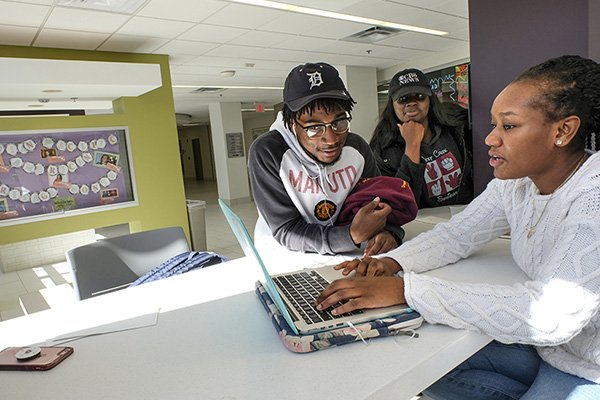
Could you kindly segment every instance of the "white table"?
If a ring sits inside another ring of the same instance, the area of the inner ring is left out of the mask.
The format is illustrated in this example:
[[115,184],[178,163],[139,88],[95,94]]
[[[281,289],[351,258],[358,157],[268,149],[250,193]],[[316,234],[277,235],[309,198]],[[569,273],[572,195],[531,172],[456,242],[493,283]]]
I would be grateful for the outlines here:
[[[89,332],[138,328],[82,338],[67,344],[75,348],[74,354],[53,370],[42,372],[0,371],[0,398],[13,400],[58,399],[178,399],[228,399],[409,399],[489,342],[490,338],[481,334],[425,324],[419,330],[420,337],[413,339],[390,337],[371,340],[368,344],[356,343],[307,354],[294,354],[285,349],[253,290],[259,272],[246,257],[205,269],[86,300],[61,309],[53,309],[0,323],[0,348],[27,345],[94,326]],[[522,280],[524,276],[516,268],[508,252],[509,240],[498,239],[471,258],[432,273],[450,279],[510,283]],[[406,231],[413,232],[429,228],[416,222]],[[295,260],[285,260],[291,269]]]

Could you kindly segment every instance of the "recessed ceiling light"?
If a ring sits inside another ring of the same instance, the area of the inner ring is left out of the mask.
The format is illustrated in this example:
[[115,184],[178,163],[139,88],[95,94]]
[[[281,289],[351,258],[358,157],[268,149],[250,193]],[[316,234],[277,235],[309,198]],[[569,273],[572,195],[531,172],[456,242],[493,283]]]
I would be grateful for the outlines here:
[[361,23],[369,25],[373,25],[395,29],[417,32],[434,35],[447,35],[448,32],[436,30],[415,26],[395,23],[386,21],[340,13],[288,4],[279,2],[264,0],[229,0],[232,2],[252,5],[281,10],[329,18]]
[[128,14],[132,14],[140,8],[147,0],[54,0],[54,5],[58,6],[89,9]]
[[224,77],[233,77],[236,73],[236,71],[234,70],[225,70],[220,72],[220,75]]
[[47,90],[43,90],[42,92],[47,93],[60,93],[64,91],[60,89],[45,89]]
[[31,104],[29,105],[27,106],[29,107],[43,107],[43,104]]

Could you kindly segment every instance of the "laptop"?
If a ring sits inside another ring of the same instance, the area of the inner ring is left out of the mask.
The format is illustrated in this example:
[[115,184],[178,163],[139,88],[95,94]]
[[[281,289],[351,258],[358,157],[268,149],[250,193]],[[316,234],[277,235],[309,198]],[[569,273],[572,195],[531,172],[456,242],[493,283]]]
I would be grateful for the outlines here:
[[226,203],[219,199],[219,204],[244,253],[249,259],[253,259],[260,267],[264,276],[260,281],[292,330],[298,335],[312,334],[351,325],[414,311],[406,304],[382,308],[356,311],[351,313],[338,316],[331,315],[330,310],[318,311],[314,306],[315,300],[321,292],[325,288],[333,281],[344,277],[341,272],[333,269],[333,265],[328,265],[317,268],[308,268],[282,274],[271,275],[261,257],[242,220],[231,209]]

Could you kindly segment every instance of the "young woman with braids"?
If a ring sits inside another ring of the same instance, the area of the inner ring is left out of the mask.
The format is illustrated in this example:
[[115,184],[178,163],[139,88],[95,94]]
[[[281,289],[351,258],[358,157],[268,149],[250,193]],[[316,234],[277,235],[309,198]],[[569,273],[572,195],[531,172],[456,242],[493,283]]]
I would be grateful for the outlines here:
[[[340,313],[407,302],[429,322],[482,332],[496,339],[426,390],[425,394],[434,399],[600,399],[600,154],[586,151],[585,146],[600,133],[600,64],[577,56],[562,56],[533,67],[521,74],[496,97],[491,110],[491,131],[485,140],[496,179],[459,214],[377,259],[351,260],[336,266],[346,274],[355,269],[357,276],[333,282],[318,298],[319,307],[326,308],[340,301],[353,299],[335,310]],[[437,279],[419,273],[450,264],[473,253],[508,230],[511,234],[511,249],[514,260],[529,278],[527,282],[510,286],[464,283]]]
[[390,81],[387,104],[375,129],[370,145],[382,175],[399,177],[407,181],[410,185],[419,208],[433,207],[456,204],[467,204],[473,198],[471,153],[465,144],[464,122],[448,119],[442,105],[431,89],[427,77],[418,69],[407,69],[397,73]]

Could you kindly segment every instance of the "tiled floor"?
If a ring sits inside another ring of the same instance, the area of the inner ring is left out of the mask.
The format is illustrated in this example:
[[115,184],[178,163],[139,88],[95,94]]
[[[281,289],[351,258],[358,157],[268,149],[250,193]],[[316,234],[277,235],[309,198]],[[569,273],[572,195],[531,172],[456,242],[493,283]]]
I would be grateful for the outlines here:
[[[206,223],[206,232],[207,246],[208,250],[227,256],[230,259],[235,259],[243,256],[243,253],[236,239],[219,207],[217,202],[218,196],[217,187],[215,182],[198,181],[186,181],[186,195],[187,199],[204,200],[206,203],[205,215]],[[244,222],[251,235],[253,235],[255,224],[258,216],[255,204],[251,202],[231,205],[231,207],[240,217]]]
[[[24,315],[24,308],[29,312],[35,312],[50,307],[55,307],[66,302],[76,301],[72,286],[72,282],[69,268],[66,262],[49,265],[8,273],[0,273],[0,321]],[[207,249],[225,256],[232,260],[244,256],[217,203],[218,195],[216,182],[195,181],[190,180],[185,182],[186,198],[206,201],[205,212]],[[232,205],[232,209],[243,219],[249,231],[252,235],[257,217],[256,207],[253,202],[246,202],[241,204]],[[110,236],[126,233],[121,226],[111,229],[102,229],[95,233]]]

